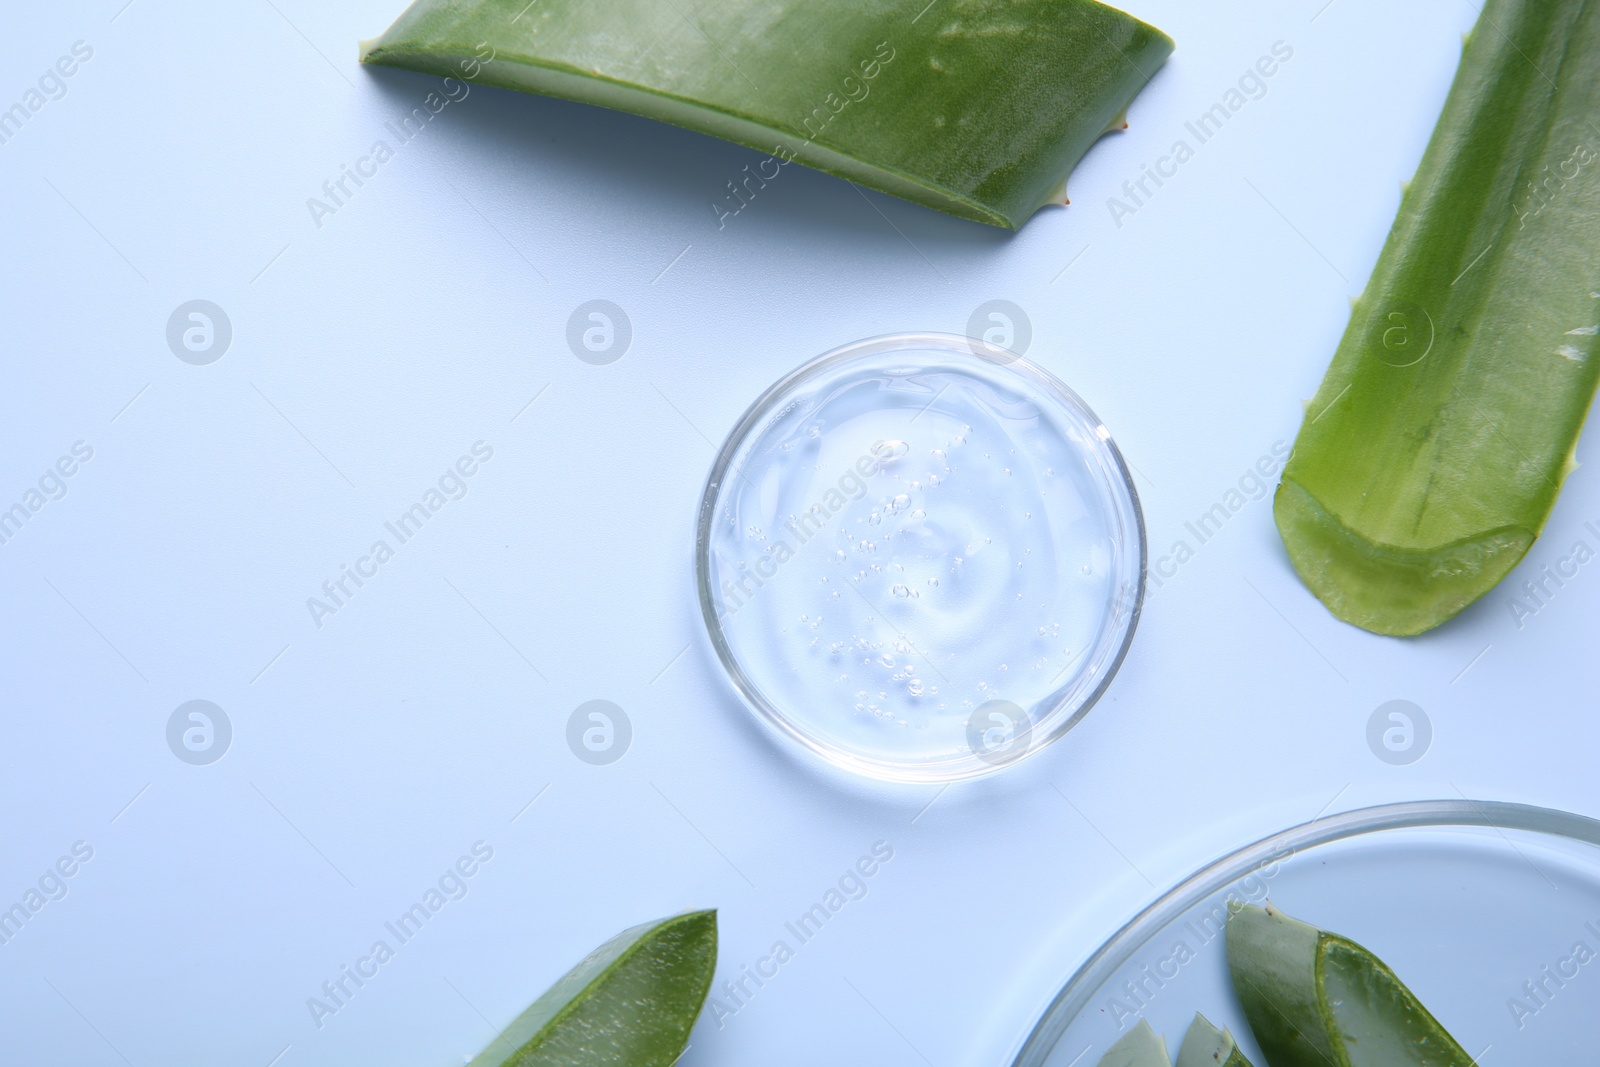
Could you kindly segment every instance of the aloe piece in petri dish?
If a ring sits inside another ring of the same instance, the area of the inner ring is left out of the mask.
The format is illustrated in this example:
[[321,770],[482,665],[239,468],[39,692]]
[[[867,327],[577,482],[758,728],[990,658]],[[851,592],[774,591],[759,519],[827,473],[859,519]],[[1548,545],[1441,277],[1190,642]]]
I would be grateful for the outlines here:
[[1473,1067],[1474,1061],[1390,969],[1370,951],[1348,939],[1291,918],[1276,909],[1245,905],[1234,908],[1226,928],[1227,955],[1234,988],[1254,1035],[1271,1067]]
[[1238,1049],[1232,1034],[1226,1028],[1219,1030],[1202,1015],[1197,1013],[1188,1030],[1181,1046],[1175,1067],[1254,1067],[1251,1063]]
[[1098,1067],[1172,1067],[1164,1039],[1155,1033],[1147,1021],[1141,1019],[1132,1030],[1113,1044],[1099,1061]]

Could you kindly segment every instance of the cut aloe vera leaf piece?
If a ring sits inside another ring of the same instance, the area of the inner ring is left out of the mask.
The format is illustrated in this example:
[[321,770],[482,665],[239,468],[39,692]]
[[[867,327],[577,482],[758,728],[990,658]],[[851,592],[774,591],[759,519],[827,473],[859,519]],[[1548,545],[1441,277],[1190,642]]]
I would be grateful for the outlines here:
[[935,0],[870,0],[822,5],[801,0],[459,0],[416,0],[381,37],[361,44],[361,60],[611,107],[731,140],[771,155],[706,195],[719,222],[758,194],[792,160],[958,216],[1015,230],[1045,203],[1061,203],[1069,171],[1104,131],[1122,126],[1126,107],[1173,49],[1171,39],[1151,26],[1093,0]]
[[1155,1033],[1146,1020],[1141,1019],[1132,1030],[1114,1043],[1099,1061],[1098,1067],[1172,1067],[1164,1039]]
[[1197,1013],[1188,1030],[1182,1043],[1175,1067],[1254,1067],[1238,1049],[1232,1035],[1226,1028],[1219,1030],[1202,1015]]
[[1256,1040],[1271,1067],[1472,1067],[1473,1060],[1382,961],[1357,943],[1291,918],[1270,907],[1236,906],[1226,926],[1226,946],[1233,985]]
[[717,955],[716,912],[699,911],[633,927],[603,944],[561,978],[469,1063],[469,1067],[670,1067],[682,1053],[710,987]]
[[1291,560],[1308,587],[1337,617],[1377,633],[1416,634],[1447,620],[1493,587],[1523,557],[1545,524],[1565,475],[1575,466],[1574,448],[1600,373],[1600,128],[1593,123],[1600,94],[1600,18],[1590,0],[1488,0],[1469,40],[1443,113],[1326,377],[1309,407],[1274,502],[1276,521]]

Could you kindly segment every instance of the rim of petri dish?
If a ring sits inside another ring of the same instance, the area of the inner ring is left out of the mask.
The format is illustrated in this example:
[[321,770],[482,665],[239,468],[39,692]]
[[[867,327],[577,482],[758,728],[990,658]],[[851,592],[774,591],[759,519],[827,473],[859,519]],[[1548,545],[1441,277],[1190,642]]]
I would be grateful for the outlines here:
[[1076,970],[1047,1006],[1011,1061],[1012,1067],[1042,1067],[1064,1034],[1105,985],[1149,940],[1200,903],[1251,874],[1296,853],[1344,840],[1400,829],[1463,827],[1524,831],[1600,846],[1600,820],[1564,811],[1516,803],[1462,799],[1441,799],[1377,805],[1314,819],[1263,838],[1206,865],[1155,900],[1107,940]]
[[[935,332],[884,335],[840,346],[800,366],[765,390],[740,417],[715,457],[702,494],[696,530],[696,587],[703,619],[720,663],[744,702],[772,729],[834,766],[881,780],[909,783],[947,782],[987,776],[1035,754],[1075,726],[1100,699],[1121,667],[1136,631],[1145,596],[1148,556],[1143,512],[1131,473],[1108,429],[1082,398],[1052,374],[1012,352],[969,337]],[[819,737],[768,698],[743,667],[728,641],[717,612],[710,562],[712,528],[726,478],[745,445],[766,425],[769,416],[800,389],[846,363],[896,351],[976,357],[1019,377],[1041,398],[1047,398],[1068,423],[1085,432],[1078,452],[1095,461],[1113,505],[1107,520],[1117,533],[1113,546],[1133,586],[1131,594],[1117,595],[1105,606],[1095,646],[1069,680],[1054,691],[1059,699],[1033,720],[1024,747],[1003,759],[983,758],[974,752],[944,760],[894,760],[873,757]],[[1074,685],[1087,677],[1091,684]]]

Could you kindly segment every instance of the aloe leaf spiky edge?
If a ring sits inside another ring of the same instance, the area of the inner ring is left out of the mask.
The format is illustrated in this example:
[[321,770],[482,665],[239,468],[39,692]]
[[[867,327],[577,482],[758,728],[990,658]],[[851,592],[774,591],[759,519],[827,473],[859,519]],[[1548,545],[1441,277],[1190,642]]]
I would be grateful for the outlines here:
[[362,62],[393,66],[620,109],[731,140],[770,154],[775,163],[743,187],[751,195],[791,160],[965,218],[1015,230],[1044,204],[1061,201],[1068,173],[1099,136],[1121,126],[1128,104],[1174,49],[1166,34],[1098,0],[1062,0],[1032,5],[976,0],[947,11],[917,0],[867,0],[820,9],[801,0],[677,0],[553,0],[531,7],[523,0],[417,0],[379,38],[361,44]]
[[1411,635],[1437,626],[1483,595],[1520,561],[1542,529],[1574,457],[1575,442],[1600,379],[1600,131],[1590,118],[1600,94],[1600,11],[1595,0],[1488,0],[1469,40],[1441,117],[1370,280],[1307,415],[1275,498],[1274,514],[1291,561],[1306,584],[1337,617],[1380,634]]

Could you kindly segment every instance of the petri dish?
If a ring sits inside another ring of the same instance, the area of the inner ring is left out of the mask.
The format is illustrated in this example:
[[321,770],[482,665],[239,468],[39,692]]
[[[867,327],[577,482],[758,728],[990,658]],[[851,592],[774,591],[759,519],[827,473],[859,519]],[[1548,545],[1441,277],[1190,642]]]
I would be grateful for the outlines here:
[[1265,1063],[1233,995],[1222,934],[1230,900],[1259,904],[1269,900],[1288,915],[1358,941],[1385,961],[1471,1056],[1493,1047],[1497,1063],[1572,1063],[1592,1055],[1600,987],[1574,959],[1577,942],[1588,959],[1600,946],[1600,822],[1576,814],[1526,805],[1459,799],[1391,804],[1325,817],[1260,840],[1203,868],[1149,906],[1089,957],[1056,994],[1011,1061],[1014,1067],[1094,1067],[1110,1045],[1142,1017],[1165,1037],[1174,1055],[1196,1010],[1231,1030],[1249,1060]]
[[770,387],[740,419],[717,457],[705,487],[697,527],[697,592],[712,644],[731,681],[751,709],[776,731],[836,766],[882,779],[912,782],[947,781],[984,775],[1018,762],[1067,732],[1101,696],[1119,668],[1135,630],[1145,589],[1146,545],[1137,492],[1109,432],[1085,402],[1052,375],[1006,350],[953,334],[905,334],[861,341],[827,353]]

